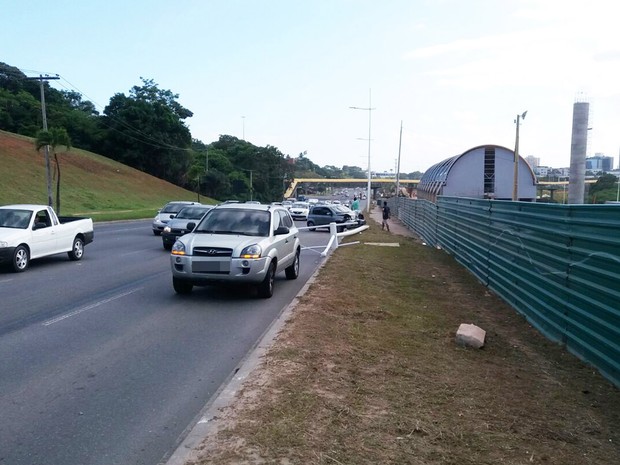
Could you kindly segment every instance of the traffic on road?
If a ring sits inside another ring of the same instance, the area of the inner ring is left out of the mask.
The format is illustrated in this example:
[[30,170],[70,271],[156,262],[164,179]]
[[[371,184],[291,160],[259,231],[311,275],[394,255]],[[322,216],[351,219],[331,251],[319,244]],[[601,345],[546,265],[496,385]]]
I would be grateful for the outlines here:
[[254,285],[217,283],[194,289],[191,294],[179,294],[174,290],[169,252],[162,248],[162,238],[153,232],[150,220],[95,224],[95,238],[81,261],[72,261],[61,255],[43,257],[30,263],[28,273],[15,273],[8,269],[0,269],[0,289],[3,299],[0,315],[0,392],[0,460],[13,465],[32,465],[56,463],[66,465],[153,464],[162,462],[173,451],[205,405],[232,375],[260,338],[295,297],[323,260],[318,250],[328,242],[329,234],[299,230],[298,234],[300,246],[298,260],[293,262],[297,279],[286,279],[285,272],[273,278],[274,293],[270,299],[256,299],[259,291]]

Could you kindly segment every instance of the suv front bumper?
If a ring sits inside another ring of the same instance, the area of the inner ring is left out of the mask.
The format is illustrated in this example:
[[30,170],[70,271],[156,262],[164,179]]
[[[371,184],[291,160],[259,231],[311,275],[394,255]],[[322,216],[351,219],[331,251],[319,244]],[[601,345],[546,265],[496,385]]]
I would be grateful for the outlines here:
[[263,281],[268,271],[270,260],[267,256],[257,259],[253,259],[222,257],[203,257],[184,255],[171,255],[171,266],[173,277],[190,281],[196,285],[204,285],[213,282],[259,283]]

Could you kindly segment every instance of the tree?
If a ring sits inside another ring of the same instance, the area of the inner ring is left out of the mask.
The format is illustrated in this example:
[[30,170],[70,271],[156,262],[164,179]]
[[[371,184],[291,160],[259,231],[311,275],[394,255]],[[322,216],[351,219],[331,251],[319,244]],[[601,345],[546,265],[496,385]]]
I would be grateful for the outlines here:
[[66,148],[67,153],[71,147],[71,141],[67,131],[63,128],[54,127],[47,130],[41,130],[37,132],[35,143],[37,151],[46,146],[50,147],[54,156],[56,175],[56,213],[60,215],[60,189],[61,171],[58,157],[57,148],[63,146]]
[[102,128],[107,134],[102,140],[99,152],[111,158],[158,177],[180,185],[187,185],[192,156],[190,152],[192,141],[190,132],[182,120],[194,114],[176,101],[179,96],[168,90],[160,90],[152,80],[141,78],[144,86],[134,86],[128,96],[118,93],[113,96],[104,110],[104,115],[101,120]]
[[610,200],[616,200],[618,193],[617,186],[618,178],[612,174],[604,174],[600,176],[595,184],[590,185],[588,194],[591,203],[603,203]]

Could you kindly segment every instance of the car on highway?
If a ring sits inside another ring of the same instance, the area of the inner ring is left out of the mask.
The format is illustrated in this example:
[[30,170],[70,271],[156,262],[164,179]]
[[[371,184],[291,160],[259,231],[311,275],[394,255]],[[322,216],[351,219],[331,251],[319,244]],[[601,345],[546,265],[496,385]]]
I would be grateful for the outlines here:
[[200,202],[184,201],[171,201],[166,204],[156,215],[153,220],[152,225],[153,234],[157,236],[161,235],[165,226],[180,210],[189,205],[200,205]]
[[310,207],[309,203],[305,202],[294,202],[289,209],[291,215],[294,220],[301,220],[306,221]]
[[58,216],[51,206],[31,204],[20,204],[0,206],[0,265],[8,264],[16,272],[23,272],[28,268],[31,260],[61,253],[66,252],[70,260],[77,261],[82,259],[85,245],[92,242],[94,235],[93,222],[91,218]]
[[311,231],[315,230],[314,226],[319,226],[323,227],[328,226],[332,222],[337,224],[337,231],[340,232],[347,228],[355,228],[365,223],[364,219],[359,217],[358,213],[342,205],[326,204],[316,205],[311,207],[306,222]]
[[180,210],[177,215],[168,222],[161,233],[162,241],[164,249],[171,250],[174,243],[181,236],[190,232],[187,225],[191,222],[195,224],[213,207],[212,205],[193,205],[187,206]]
[[276,273],[284,271],[287,279],[297,279],[299,272],[301,247],[298,230],[287,209],[280,206],[261,204],[229,204],[214,206],[197,225],[187,224],[188,228],[193,228],[192,232],[179,238],[172,247],[170,261],[171,265],[173,288],[179,294],[189,294],[194,286],[201,286],[219,282],[234,283],[250,283],[256,286],[259,297],[270,298],[273,294]]

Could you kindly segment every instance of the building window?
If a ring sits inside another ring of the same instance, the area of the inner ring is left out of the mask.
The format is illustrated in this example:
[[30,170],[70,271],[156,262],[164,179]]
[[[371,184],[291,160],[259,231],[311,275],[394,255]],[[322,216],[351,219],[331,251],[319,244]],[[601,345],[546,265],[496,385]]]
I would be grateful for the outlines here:
[[495,193],[495,148],[491,147],[485,148],[484,165],[484,193],[486,197]]

